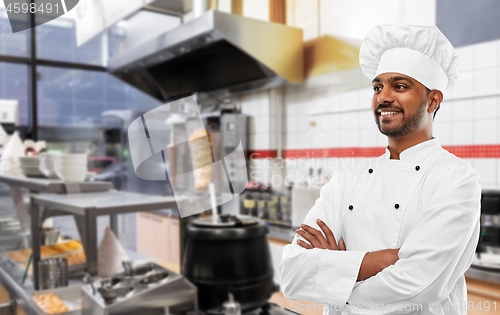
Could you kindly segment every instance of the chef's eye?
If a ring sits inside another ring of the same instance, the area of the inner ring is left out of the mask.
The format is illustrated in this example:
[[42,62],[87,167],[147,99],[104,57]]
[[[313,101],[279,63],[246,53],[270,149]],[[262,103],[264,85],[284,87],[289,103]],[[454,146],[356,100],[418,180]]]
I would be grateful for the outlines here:
[[395,88],[400,90],[406,88],[406,86],[402,85],[400,85],[400,84],[396,86],[397,87]]
[[374,86],[373,88],[374,92],[378,92],[382,90],[382,87],[378,86]]

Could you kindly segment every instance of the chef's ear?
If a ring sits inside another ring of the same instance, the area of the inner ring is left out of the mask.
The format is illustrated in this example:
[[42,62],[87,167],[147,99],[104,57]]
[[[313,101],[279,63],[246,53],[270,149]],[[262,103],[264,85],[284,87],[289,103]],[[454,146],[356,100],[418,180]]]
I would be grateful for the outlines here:
[[429,113],[434,112],[433,119],[434,119],[436,114],[440,107],[440,105],[443,99],[443,95],[441,91],[439,90],[433,90],[428,92],[428,111]]

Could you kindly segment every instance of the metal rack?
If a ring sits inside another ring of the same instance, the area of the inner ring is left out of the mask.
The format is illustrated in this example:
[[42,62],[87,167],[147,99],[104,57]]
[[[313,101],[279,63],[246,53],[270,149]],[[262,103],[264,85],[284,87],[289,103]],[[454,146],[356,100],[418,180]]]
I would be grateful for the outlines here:
[[[74,215],[80,237],[84,247],[87,263],[87,272],[93,276],[97,275],[97,217],[104,215],[115,215],[129,213],[158,210],[168,208],[177,208],[177,203],[175,197],[164,197],[117,191],[110,191],[108,192],[77,194],[55,195],[33,195],[31,198],[31,207],[32,211],[31,220],[32,233],[38,233],[37,228],[40,224],[40,214],[44,207],[52,210],[56,210],[57,214]],[[39,288],[38,277],[38,264],[41,258],[40,251],[40,242],[39,238],[33,238],[32,244],[33,250],[33,270],[35,289]]]

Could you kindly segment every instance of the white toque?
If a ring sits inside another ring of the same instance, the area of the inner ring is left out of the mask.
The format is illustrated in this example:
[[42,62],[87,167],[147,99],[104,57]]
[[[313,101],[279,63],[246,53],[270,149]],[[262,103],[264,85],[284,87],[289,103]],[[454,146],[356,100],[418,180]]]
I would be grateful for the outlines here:
[[371,80],[380,74],[393,72],[403,74],[413,78],[431,90],[435,89],[442,91],[453,87],[458,76],[459,68],[459,58],[453,46],[436,26],[394,25],[378,25],[365,36],[361,45],[359,59],[361,68],[366,76]]

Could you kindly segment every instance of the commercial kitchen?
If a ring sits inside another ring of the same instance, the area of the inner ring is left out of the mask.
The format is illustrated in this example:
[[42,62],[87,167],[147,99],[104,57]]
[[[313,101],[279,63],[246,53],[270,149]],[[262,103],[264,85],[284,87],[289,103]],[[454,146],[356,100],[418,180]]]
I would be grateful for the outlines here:
[[481,230],[476,253],[466,276],[469,314],[500,314],[500,20],[500,3],[459,0],[383,0],[377,1],[295,0],[60,0],[65,12],[49,15],[59,1],[43,2],[44,15],[29,14],[30,0],[22,0],[19,7],[7,0],[0,4],[0,314],[81,314],[85,315],[114,314],[323,314],[322,305],[308,301],[292,301],[283,295],[278,270],[285,246],[291,243],[298,228],[320,194],[320,190],[342,167],[358,165],[384,154],[388,139],[377,129],[370,106],[374,88],[359,66],[360,44],[366,33],[379,23],[437,26],[455,47],[460,59],[460,75],[454,88],[448,90],[433,123],[433,133],[442,147],[468,163],[481,177]]

